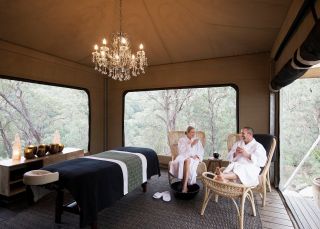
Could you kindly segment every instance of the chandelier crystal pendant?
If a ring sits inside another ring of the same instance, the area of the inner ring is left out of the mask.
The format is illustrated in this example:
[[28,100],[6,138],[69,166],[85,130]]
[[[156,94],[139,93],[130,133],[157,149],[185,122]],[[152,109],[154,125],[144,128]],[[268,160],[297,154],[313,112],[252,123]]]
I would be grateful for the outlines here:
[[127,35],[121,31],[122,17],[122,0],[120,0],[120,32],[113,34],[112,41],[110,47],[107,46],[107,40],[104,38],[100,47],[98,45],[94,45],[94,50],[92,53],[92,60],[95,65],[95,70],[107,75],[115,80],[124,81],[131,79],[131,76],[136,76],[140,74],[140,73],[145,74],[145,68],[147,65],[147,60],[144,49],[143,44],[140,44],[139,49],[135,55],[131,52],[130,43]]

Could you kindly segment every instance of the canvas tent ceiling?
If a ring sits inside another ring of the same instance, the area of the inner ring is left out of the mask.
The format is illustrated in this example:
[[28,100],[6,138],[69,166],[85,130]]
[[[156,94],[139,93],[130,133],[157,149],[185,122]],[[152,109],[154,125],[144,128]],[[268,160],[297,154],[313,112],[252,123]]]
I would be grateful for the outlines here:
[[[151,66],[155,65],[238,55],[267,51],[270,51],[291,3],[291,0],[164,0],[123,0],[123,29],[130,37],[133,46],[137,47],[140,42],[144,42]],[[119,26],[118,1],[114,0],[18,0],[14,1],[8,0],[0,0],[0,39],[6,41],[86,65],[91,66],[91,55],[93,44],[100,41],[105,36],[110,40],[110,34],[117,31]]]

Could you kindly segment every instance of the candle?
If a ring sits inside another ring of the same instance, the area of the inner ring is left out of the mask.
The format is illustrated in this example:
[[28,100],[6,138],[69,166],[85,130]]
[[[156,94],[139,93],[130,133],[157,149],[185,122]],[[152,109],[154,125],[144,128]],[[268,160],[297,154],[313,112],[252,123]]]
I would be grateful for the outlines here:
[[56,130],[54,134],[52,143],[55,144],[61,144],[61,138],[60,134],[58,130]]
[[12,160],[20,160],[21,158],[21,154],[19,150],[13,150],[12,155]]
[[20,160],[21,158],[21,144],[19,134],[16,134],[15,137],[15,139],[13,143],[12,150],[12,160]]

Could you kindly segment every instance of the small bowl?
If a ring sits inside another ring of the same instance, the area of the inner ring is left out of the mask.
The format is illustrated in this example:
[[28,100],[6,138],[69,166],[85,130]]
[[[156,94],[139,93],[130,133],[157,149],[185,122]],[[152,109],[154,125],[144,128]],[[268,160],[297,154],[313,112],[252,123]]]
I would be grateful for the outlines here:
[[219,159],[220,155],[219,153],[213,153],[213,157],[216,159]]
[[63,144],[59,144],[59,148],[58,152],[62,152],[64,148],[64,145]]
[[32,148],[27,148],[27,146],[24,150],[24,157],[27,159],[31,159],[35,158],[34,149]]
[[44,144],[42,144],[38,146],[37,155],[38,157],[42,157],[45,156],[48,151],[47,152],[48,146]]
[[173,190],[174,194],[175,197],[179,199],[188,200],[192,199],[199,193],[200,187],[198,184],[188,185],[188,191],[187,193],[183,193],[182,190],[182,182],[180,181],[176,182],[171,184],[171,189]]
[[25,151],[27,149],[31,149],[34,155],[36,155],[37,151],[37,146],[31,145],[29,145],[25,147]]
[[51,154],[55,154],[59,152],[59,144],[50,144],[49,149],[49,153]]

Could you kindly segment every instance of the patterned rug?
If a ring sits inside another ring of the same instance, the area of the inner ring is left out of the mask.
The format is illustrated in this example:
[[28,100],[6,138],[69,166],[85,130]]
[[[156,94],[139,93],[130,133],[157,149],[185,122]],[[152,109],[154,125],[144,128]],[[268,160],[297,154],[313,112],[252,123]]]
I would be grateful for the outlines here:
[[[102,211],[99,215],[99,228],[104,229],[145,228],[149,229],[156,228],[167,229],[188,228],[192,229],[215,228],[223,229],[224,228],[238,228],[238,222],[236,208],[230,199],[220,198],[218,204],[213,201],[209,202],[204,216],[200,216],[199,212],[201,207],[203,195],[202,187],[198,195],[192,200],[179,200],[172,197],[171,203],[153,199],[152,196],[155,192],[169,190],[168,180],[165,172],[163,170],[161,178],[153,177],[148,183],[148,192],[143,194],[140,188],[130,193],[113,206]],[[11,215],[8,219],[0,221],[0,229],[28,229],[79,228],[79,217],[69,213],[64,213],[62,217],[63,223],[59,225],[54,223],[54,207],[55,193],[52,193],[40,200],[38,203],[15,214]],[[257,206],[257,217],[251,216],[251,209],[248,202],[245,208],[244,228],[257,229],[262,227],[259,212]]]

